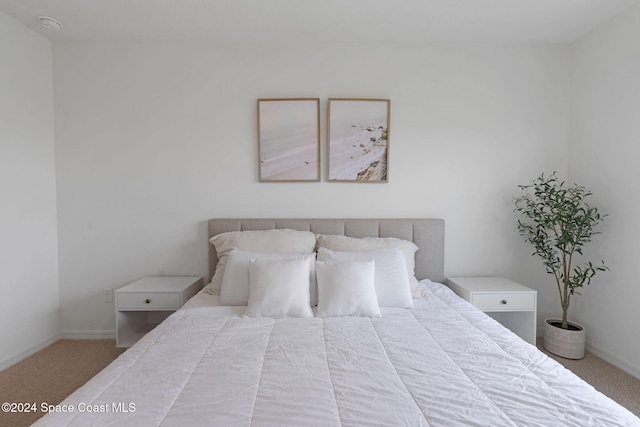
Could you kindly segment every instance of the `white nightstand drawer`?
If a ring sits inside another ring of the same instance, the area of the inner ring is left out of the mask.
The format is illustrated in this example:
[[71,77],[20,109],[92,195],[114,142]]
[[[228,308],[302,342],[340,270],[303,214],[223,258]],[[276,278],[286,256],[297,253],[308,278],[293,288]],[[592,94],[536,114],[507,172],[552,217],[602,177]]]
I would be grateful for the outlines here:
[[447,285],[459,296],[472,304],[534,346],[536,342],[537,296],[537,291],[502,277],[452,277],[447,280]]
[[125,293],[117,294],[117,310],[178,310],[181,306],[181,298],[179,293]]
[[115,291],[116,299],[116,346],[119,348],[132,346],[147,333],[181,307],[188,300],[201,290],[203,285],[203,277],[161,276],[147,276],[120,288]]
[[502,311],[525,310],[535,310],[535,294],[531,293],[477,293],[473,294],[471,303],[482,311]]

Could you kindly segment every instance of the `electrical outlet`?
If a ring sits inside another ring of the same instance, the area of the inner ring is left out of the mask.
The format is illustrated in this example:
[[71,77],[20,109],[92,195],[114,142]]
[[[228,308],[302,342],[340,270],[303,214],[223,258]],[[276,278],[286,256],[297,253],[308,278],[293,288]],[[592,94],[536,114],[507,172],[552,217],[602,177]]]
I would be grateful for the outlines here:
[[104,288],[103,291],[103,302],[113,302],[113,290],[108,288]]

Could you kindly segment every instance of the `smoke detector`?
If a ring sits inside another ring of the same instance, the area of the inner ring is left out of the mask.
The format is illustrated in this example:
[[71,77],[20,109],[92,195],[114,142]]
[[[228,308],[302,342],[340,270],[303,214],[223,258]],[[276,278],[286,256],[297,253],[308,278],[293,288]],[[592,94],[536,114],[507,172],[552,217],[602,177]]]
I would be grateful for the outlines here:
[[62,28],[62,24],[57,20],[53,18],[46,16],[39,16],[39,20],[42,27],[48,30],[59,30]]

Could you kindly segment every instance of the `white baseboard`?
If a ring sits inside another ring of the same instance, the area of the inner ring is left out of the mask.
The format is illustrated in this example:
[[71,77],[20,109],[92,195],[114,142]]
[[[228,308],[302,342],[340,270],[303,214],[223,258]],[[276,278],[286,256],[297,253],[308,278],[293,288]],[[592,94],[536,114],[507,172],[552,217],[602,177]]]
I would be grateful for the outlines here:
[[603,348],[588,341],[586,343],[586,350],[598,357],[606,361],[620,369],[639,379],[640,379],[640,367],[629,361],[614,355],[604,348]]
[[84,340],[101,339],[115,339],[116,335],[115,330],[63,330],[60,335],[62,339],[80,339]]
[[61,334],[54,334],[49,337],[44,339],[37,343],[24,349],[14,353],[0,360],[0,372],[23,360],[28,357],[45,348],[57,341],[61,338]]
[[85,340],[98,339],[115,339],[116,334],[114,330],[65,330],[50,336],[33,345],[12,354],[0,360],[0,371],[2,371],[21,361],[61,339],[81,339]]

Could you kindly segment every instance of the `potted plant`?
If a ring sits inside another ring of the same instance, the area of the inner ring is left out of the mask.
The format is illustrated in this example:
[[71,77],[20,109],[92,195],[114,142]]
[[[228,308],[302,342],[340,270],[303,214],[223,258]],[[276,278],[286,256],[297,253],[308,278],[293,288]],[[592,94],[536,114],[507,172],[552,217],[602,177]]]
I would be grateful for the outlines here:
[[600,234],[593,229],[607,216],[600,213],[597,208],[589,205],[586,200],[592,193],[580,185],[567,185],[564,181],[560,181],[555,172],[546,178],[543,174],[528,185],[518,185],[525,193],[515,199],[515,211],[519,212],[523,218],[518,220],[517,229],[526,242],[530,243],[534,249],[533,255],[541,258],[546,271],[554,277],[558,289],[562,311],[562,319],[546,319],[544,325],[544,347],[553,354],[572,359],[581,359],[584,355],[585,330],[581,325],[568,321],[567,316],[571,298],[579,288],[589,284],[596,272],[609,270],[602,260],[601,265],[595,265],[590,261],[579,261],[575,258],[583,256],[583,247],[590,242],[593,235]]

